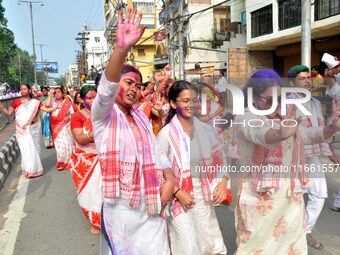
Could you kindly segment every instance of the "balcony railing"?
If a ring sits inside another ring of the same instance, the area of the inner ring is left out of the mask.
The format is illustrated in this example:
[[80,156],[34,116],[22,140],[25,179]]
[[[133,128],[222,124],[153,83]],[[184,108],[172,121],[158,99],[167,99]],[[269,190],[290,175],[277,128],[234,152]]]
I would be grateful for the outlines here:
[[301,25],[301,1],[291,0],[281,0],[278,2],[279,14],[279,30],[282,30]]
[[[5,115],[4,113],[0,112],[0,130],[1,130],[7,125],[11,123],[15,118],[15,112],[14,112],[9,116]],[[0,100],[1,104],[7,109],[9,108],[14,99],[15,98],[9,98],[11,99],[6,99]]]

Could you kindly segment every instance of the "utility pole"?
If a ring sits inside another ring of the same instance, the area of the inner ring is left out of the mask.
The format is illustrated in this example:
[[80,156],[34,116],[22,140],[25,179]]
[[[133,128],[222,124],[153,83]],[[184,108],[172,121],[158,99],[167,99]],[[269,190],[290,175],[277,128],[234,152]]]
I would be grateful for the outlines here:
[[79,74],[82,75],[87,75],[87,57],[86,46],[86,42],[87,40],[88,42],[89,38],[85,36],[89,35],[89,32],[88,32],[84,30],[83,32],[77,34],[81,37],[78,37],[74,39],[81,42],[80,43],[82,49],[80,63],[81,68],[79,70]]
[[44,5],[43,2],[38,1],[26,0],[19,0],[18,5],[20,5],[20,3],[28,3],[30,8],[30,14],[31,24],[32,42],[33,52],[34,76],[34,85],[36,90],[37,88],[37,80],[36,63],[36,55],[35,50],[34,33],[33,16],[32,5],[35,4],[40,4],[40,6],[42,6]]
[[301,42],[301,63],[309,68],[311,67],[311,0],[301,0],[301,37],[302,35]]
[[185,79],[184,68],[184,49],[183,45],[184,37],[184,29],[183,22],[184,24],[183,15],[183,1],[181,0],[179,2],[178,12],[180,20],[179,25],[179,29],[178,34],[179,32],[179,38],[178,42],[179,46],[179,78],[180,80],[184,80]]
[[[35,44],[40,47],[41,61],[42,69],[42,73],[44,73],[45,72],[44,67],[43,54],[42,47],[44,46],[48,46],[45,44]],[[47,85],[47,81],[48,81],[46,77],[46,83]],[[46,72],[47,74],[47,69]]]
[[169,47],[168,45],[169,51],[169,60],[170,64],[172,67],[172,73],[171,78],[175,79],[175,70],[174,51],[174,16],[173,11],[172,0],[168,0],[165,7],[166,8],[169,10],[169,21],[171,21],[166,23],[169,24]]

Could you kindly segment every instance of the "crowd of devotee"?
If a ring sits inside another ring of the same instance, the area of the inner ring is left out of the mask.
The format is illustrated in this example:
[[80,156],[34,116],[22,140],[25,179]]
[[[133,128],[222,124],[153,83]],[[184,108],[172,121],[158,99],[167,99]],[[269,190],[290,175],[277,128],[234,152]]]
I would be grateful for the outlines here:
[[[22,173],[28,178],[35,178],[44,174],[40,156],[40,136],[45,147],[56,151],[57,159],[55,165],[56,171],[70,171],[81,210],[88,221],[91,233],[99,233],[101,239],[100,254],[189,254],[227,254],[227,250],[215,212],[215,206],[231,201],[230,183],[231,179],[228,171],[215,171],[230,165],[235,167],[248,166],[257,170],[244,172],[238,179],[239,189],[236,197],[235,222],[237,250],[234,254],[308,254],[308,246],[320,250],[325,246],[313,236],[313,230],[328,195],[325,171],[309,172],[307,167],[324,168],[323,156],[329,157],[330,165],[338,166],[340,159],[334,153],[332,143],[335,133],[340,130],[340,109],[336,101],[340,95],[340,83],[336,82],[340,70],[340,60],[326,53],[321,60],[328,67],[324,71],[318,66],[313,66],[312,70],[301,64],[290,68],[287,74],[289,84],[284,84],[283,78],[274,70],[259,70],[249,78],[243,90],[245,111],[243,115],[234,115],[226,110],[227,99],[226,90],[228,86],[222,71],[216,94],[209,90],[209,85],[199,82],[171,79],[172,65],[165,65],[162,77],[153,72],[150,81],[143,83],[142,74],[136,67],[124,64],[129,51],[139,40],[145,31],[145,25],[140,25],[142,16],[134,10],[128,10],[124,18],[119,11],[117,30],[117,43],[97,86],[87,85],[69,92],[63,87],[51,89],[42,86],[38,93],[25,83],[20,86],[20,97],[16,98],[7,109],[0,101],[0,111],[8,116],[15,112],[16,136],[20,148]],[[284,115],[281,106],[281,90],[285,85],[306,90],[307,94],[291,92],[288,99],[302,99],[311,93],[311,99],[302,105],[311,115],[307,115],[300,107],[288,105]],[[328,122],[324,120],[322,104],[313,96],[321,96],[325,94],[333,98],[332,113]],[[340,212],[340,191],[334,202],[333,211]],[[248,123],[255,120],[260,125],[231,125],[233,119],[237,123]],[[206,112],[202,111],[203,107],[202,98],[208,98]],[[289,168],[289,171],[265,171],[270,167],[274,169]],[[253,108],[269,113],[264,115],[254,114]],[[224,120],[222,125],[216,125],[215,119]],[[306,203],[302,196],[307,193]]]

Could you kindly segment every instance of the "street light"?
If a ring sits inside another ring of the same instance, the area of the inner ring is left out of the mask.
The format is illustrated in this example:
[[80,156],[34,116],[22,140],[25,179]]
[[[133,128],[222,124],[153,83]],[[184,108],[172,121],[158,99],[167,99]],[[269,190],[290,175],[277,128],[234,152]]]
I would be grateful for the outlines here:
[[19,0],[18,5],[20,5],[20,3],[28,3],[30,8],[30,13],[31,25],[32,39],[33,53],[34,71],[34,85],[36,90],[37,88],[37,80],[36,63],[36,56],[35,49],[34,36],[34,32],[33,17],[32,4],[40,4],[40,6],[44,6],[44,4],[43,3],[39,1],[25,0]]

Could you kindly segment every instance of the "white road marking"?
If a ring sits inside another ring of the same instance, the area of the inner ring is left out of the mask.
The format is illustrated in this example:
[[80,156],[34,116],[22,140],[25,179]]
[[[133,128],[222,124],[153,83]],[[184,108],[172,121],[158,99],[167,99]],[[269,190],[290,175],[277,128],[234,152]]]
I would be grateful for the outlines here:
[[5,220],[4,228],[0,232],[0,251],[3,251],[2,255],[11,255],[13,254],[17,237],[20,227],[20,223],[23,218],[27,215],[24,211],[26,197],[29,180],[22,175],[21,175],[18,183],[17,192],[14,197],[13,200],[9,206],[8,211],[4,216]]

